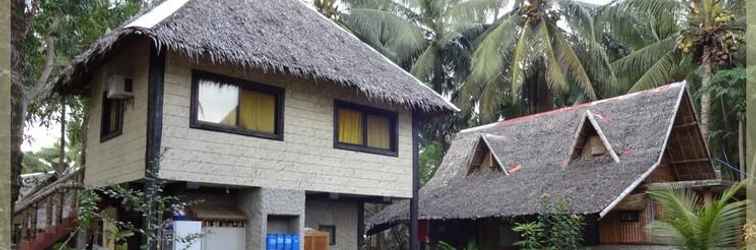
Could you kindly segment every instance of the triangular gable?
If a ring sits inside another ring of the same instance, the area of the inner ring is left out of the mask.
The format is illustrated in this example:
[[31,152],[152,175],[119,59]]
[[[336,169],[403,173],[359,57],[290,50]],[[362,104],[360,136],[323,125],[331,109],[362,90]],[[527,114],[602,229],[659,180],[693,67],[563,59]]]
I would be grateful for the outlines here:
[[[707,159],[697,164],[705,164],[706,169],[698,169],[692,172],[700,173],[706,172],[712,180],[719,178],[710,163],[710,158],[708,146],[702,136],[691,100],[687,90],[686,83],[682,82],[682,87],[678,95],[676,105],[674,108],[675,114],[667,123],[666,134],[662,148],[656,162],[630,185],[613,201],[599,213],[599,217],[603,217],[613,209],[627,196],[649,177],[656,170],[663,164],[675,165],[675,159],[668,159],[669,162],[665,163],[665,158],[670,158],[672,148],[669,146],[674,144],[681,149],[696,147],[689,144],[680,143],[675,134],[675,131],[680,131],[687,130],[693,132],[692,138],[696,139],[692,143],[696,144],[701,147],[700,157]],[[678,159],[678,163],[688,164],[692,160]],[[680,180],[680,174],[676,170],[675,178]],[[667,165],[667,167],[676,167]],[[692,161],[699,161],[697,159]]]
[[471,155],[472,157],[468,165],[468,169],[467,173],[468,175],[477,171],[482,167],[487,167],[492,169],[501,171],[508,175],[508,172],[495,152],[491,142],[490,142],[492,135],[481,134],[473,150]]
[[573,143],[570,150],[568,163],[573,160],[578,159],[583,159],[585,160],[592,159],[593,156],[607,154],[616,162],[620,162],[620,159],[604,134],[594,116],[590,110],[586,110],[584,116],[579,125],[575,133]]

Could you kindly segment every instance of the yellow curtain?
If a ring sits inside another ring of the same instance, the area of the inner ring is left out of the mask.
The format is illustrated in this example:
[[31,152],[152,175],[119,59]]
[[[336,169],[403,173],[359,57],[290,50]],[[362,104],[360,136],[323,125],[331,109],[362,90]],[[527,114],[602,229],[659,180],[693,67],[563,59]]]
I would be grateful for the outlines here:
[[260,132],[271,133],[275,133],[276,96],[254,91],[244,90],[240,90],[240,103],[239,124],[242,128]]
[[220,123],[223,124],[232,126],[236,126],[236,113],[238,108],[239,107],[235,108],[225,115],[223,119]]
[[346,109],[339,109],[338,112],[339,123],[338,140],[340,143],[355,144],[359,145],[363,144],[362,133],[363,135],[362,118],[362,114],[357,111]]
[[385,149],[390,149],[390,123],[389,118],[382,116],[367,115],[367,120],[367,144],[369,147]]

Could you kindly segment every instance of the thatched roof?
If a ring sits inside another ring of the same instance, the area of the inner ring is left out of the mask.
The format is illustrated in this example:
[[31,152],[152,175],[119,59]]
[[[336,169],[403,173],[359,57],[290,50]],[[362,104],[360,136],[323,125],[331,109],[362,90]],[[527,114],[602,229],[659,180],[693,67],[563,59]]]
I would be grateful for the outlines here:
[[299,0],[167,0],[160,5],[101,38],[81,55],[77,57],[57,82],[60,89],[75,88],[85,80],[90,70],[103,61],[118,45],[136,37],[146,37],[163,47],[197,60],[209,60],[214,63],[230,65],[273,73],[284,74],[318,81],[335,83],[341,86],[354,88],[377,101],[385,101],[428,112],[457,111],[456,107],[382,55],[339,26]]
[[[659,164],[681,103],[687,99],[684,83],[678,83],[650,90],[538,114],[507,120],[461,131],[454,139],[437,173],[420,191],[419,209],[420,219],[435,220],[525,216],[544,212],[543,199],[566,201],[571,212],[581,214],[597,214],[601,216],[643,181]],[[578,159],[570,161],[570,153],[575,144],[578,128],[586,119],[586,114],[592,114],[611,147],[618,155],[619,163],[608,154],[591,160]],[[504,168],[510,169],[509,174],[499,171],[488,171],[483,174],[468,174],[468,167],[472,153],[481,137],[488,139],[494,153],[500,160]],[[403,201],[390,206],[366,221],[373,232],[408,219],[408,201]],[[707,169],[695,169],[699,174],[696,178],[711,178],[715,175],[709,164]]]

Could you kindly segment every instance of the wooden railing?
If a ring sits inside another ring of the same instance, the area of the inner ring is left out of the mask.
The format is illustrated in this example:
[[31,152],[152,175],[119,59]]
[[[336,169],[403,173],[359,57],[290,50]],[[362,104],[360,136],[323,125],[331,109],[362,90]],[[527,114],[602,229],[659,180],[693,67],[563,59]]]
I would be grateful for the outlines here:
[[33,193],[28,195],[16,203],[14,210],[14,240],[19,250],[34,249],[45,249],[69,233],[75,227],[77,215],[78,199],[79,190],[83,189],[81,171],[76,171],[53,182]]

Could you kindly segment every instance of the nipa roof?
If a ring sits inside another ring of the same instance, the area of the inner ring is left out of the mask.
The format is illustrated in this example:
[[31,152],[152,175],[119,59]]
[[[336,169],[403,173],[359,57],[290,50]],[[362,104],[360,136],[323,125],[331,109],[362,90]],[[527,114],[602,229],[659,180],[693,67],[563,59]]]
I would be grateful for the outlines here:
[[[545,213],[544,199],[567,202],[571,213],[586,214],[600,214],[625,195],[650,173],[660,161],[678,109],[685,92],[685,83],[677,83],[650,90],[552,111],[494,123],[461,131],[454,139],[436,174],[420,191],[419,209],[420,219],[471,219],[491,217],[509,217]],[[608,142],[619,158],[619,163],[608,155],[591,160],[569,160],[578,127],[586,120],[587,114],[593,117]],[[476,143],[480,141],[481,136],[486,138],[505,169],[518,169],[507,173],[489,171],[484,174],[468,174],[468,164]],[[373,231],[408,219],[408,202],[404,201],[390,206],[367,220],[367,224]]]
[[59,89],[68,87],[72,84],[81,84],[90,69],[100,62],[121,42],[135,36],[151,38],[155,43],[194,59],[206,58],[214,63],[235,65],[264,71],[291,75],[318,81],[332,82],[345,87],[354,88],[373,99],[399,104],[405,107],[430,112],[457,111],[456,107],[392,62],[348,32],[299,0],[167,0],[161,4],[125,25],[109,33],[97,41],[86,51],[75,59],[71,65],[58,80]]

